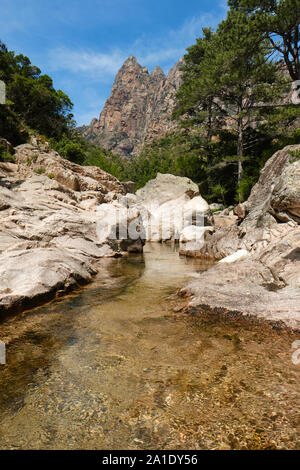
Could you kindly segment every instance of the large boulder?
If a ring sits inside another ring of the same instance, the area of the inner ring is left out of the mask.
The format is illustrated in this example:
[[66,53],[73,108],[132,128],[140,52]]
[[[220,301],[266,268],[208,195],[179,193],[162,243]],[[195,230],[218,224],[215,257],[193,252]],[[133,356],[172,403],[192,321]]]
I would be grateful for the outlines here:
[[293,145],[276,152],[267,162],[261,172],[259,180],[253,188],[249,198],[246,202],[235,209],[236,216],[228,210],[213,215],[215,232],[205,232],[205,239],[203,244],[189,251],[185,250],[187,255],[219,260],[234,253],[240,249],[257,250],[257,247],[265,246],[280,235],[280,225],[291,223],[293,227],[300,223],[300,162],[297,156],[300,149],[300,145]]
[[137,252],[141,253],[143,250],[143,246],[145,243],[145,238],[142,215],[140,211],[136,205],[127,205],[128,201],[127,197],[123,197],[122,199],[116,200],[111,203],[102,204],[97,207],[97,232],[99,243],[105,243],[109,240],[119,251]]
[[227,226],[217,229],[213,227],[209,230],[205,230],[203,238],[201,242],[184,245],[186,246],[181,247],[180,254],[192,257],[215,260],[219,260],[237,251],[240,247],[241,241],[238,227],[234,225],[235,226]]
[[236,261],[231,263],[229,268],[228,263],[219,263],[207,271],[200,274],[198,278],[192,281],[182,290],[182,294],[190,296],[189,308],[200,313],[221,314],[232,316],[255,317],[272,322],[278,325],[282,324],[300,331],[300,228],[286,224],[282,224],[283,227],[277,235],[273,234],[265,245],[261,244],[260,249],[249,252],[243,251],[237,252]]
[[252,190],[249,198],[245,205],[247,215],[241,225],[247,227],[266,227],[277,221],[286,222],[290,220],[290,216],[296,210],[297,215],[300,202],[299,197],[299,161],[295,162],[295,154],[300,151],[300,145],[290,145],[275,153],[266,163],[260,174],[259,180],[255,185]]
[[136,195],[139,202],[146,206],[155,205],[159,206],[167,202],[182,198],[188,201],[199,194],[199,187],[188,178],[176,176],[169,174],[164,174],[158,173],[156,178],[147,182],[145,186],[137,191]]
[[212,225],[213,222],[211,210],[207,202],[199,195],[186,202],[184,206],[184,212],[186,220],[192,220],[197,226],[197,222],[203,221],[203,225]]
[[300,159],[285,167],[282,173],[275,181],[274,187],[272,191],[270,202],[272,213],[277,220],[283,221],[287,221],[290,219],[294,220],[298,223],[300,223]]
[[99,202],[102,202],[103,196],[110,191],[116,193],[125,194],[125,190],[122,184],[113,176],[97,167],[87,166],[80,166],[63,158],[56,152],[50,149],[47,143],[41,144],[34,142],[31,144],[24,144],[15,148],[15,160],[19,167],[19,175],[26,178],[38,174],[45,174],[67,187],[75,191],[79,191],[83,192],[89,191],[99,198]]
[[188,255],[222,261],[190,283],[184,290],[191,298],[190,307],[200,312],[221,313],[227,315],[255,316],[273,322],[278,322],[295,329],[300,329],[300,164],[299,157],[300,145],[286,147],[273,155],[261,172],[259,180],[253,188],[249,200],[237,209],[234,223],[221,221],[220,217],[227,218],[225,214],[216,216],[215,221],[223,223],[216,223],[213,231],[205,231],[203,244],[189,250],[182,250]]
[[211,223],[211,212],[207,203],[199,194],[198,186],[189,179],[168,174],[162,174],[158,173],[157,177],[149,182],[141,189],[136,192],[137,201],[141,209],[143,216],[143,223],[147,240],[156,241],[179,240],[182,230],[189,225],[195,225],[202,226]]

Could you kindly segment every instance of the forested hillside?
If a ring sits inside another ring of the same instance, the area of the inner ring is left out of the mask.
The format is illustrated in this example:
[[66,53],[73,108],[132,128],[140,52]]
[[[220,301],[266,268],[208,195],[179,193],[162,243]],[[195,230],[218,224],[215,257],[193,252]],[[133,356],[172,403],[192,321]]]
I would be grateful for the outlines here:
[[199,184],[201,193],[207,200],[230,204],[247,199],[266,160],[277,150],[288,144],[300,143],[299,120],[300,113],[298,101],[292,99],[296,92],[293,87],[299,76],[299,33],[300,5],[299,0],[264,1],[242,0],[229,2],[230,9],[226,18],[215,31],[209,28],[203,29],[202,34],[187,50],[181,70],[182,83],[177,94],[176,108],[173,114],[173,120],[178,123],[177,130],[144,146],[137,155],[128,159],[120,159],[110,156],[105,166],[121,179],[129,179],[137,182],[137,187],[141,187],[159,172],[189,177]]

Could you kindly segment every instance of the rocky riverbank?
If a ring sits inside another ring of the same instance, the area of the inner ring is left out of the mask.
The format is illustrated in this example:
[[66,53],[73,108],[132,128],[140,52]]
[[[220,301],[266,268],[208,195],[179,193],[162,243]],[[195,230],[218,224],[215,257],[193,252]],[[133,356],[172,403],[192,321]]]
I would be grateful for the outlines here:
[[218,221],[223,220],[213,231],[206,232],[204,244],[198,246],[195,242],[183,247],[181,254],[219,260],[223,260],[188,284],[180,293],[190,298],[189,307],[194,310],[233,315],[253,316],[300,330],[300,164],[299,155],[300,145],[286,147],[275,154],[266,164],[262,171],[258,182],[253,188],[248,201],[234,210],[236,214],[216,216]]
[[213,267],[202,273],[181,290],[181,294],[188,297],[190,310],[256,317],[300,330],[300,146],[290,146],[276,153],[266,164],[247,202],[236,207],[223,210],[215,205],[209,206],[199,193],[198,186],[187,178],[159,174],[135,194],[126,194],[126,186],[107,173],[96,167],[83,167],[63,159],[44,142],[33,139],[30,144],[22,145],[15,149],[15,163],[0,163],[0,317],[7,313],[16,313],[68,292],[75,287],[90,281],[98,271],[99,260],[104,257],[118,257],[130,252],[142,252],[145,241],[169,242],[179,241],[181,255],[206,259],[217,262]]
[[[165,241],[179,239],[184,215],[189,215],[190,224],[194,215],[199,211],[202,218],[211,215],[208,205],[199,195],[198,186],[189,179],[168,175],[159,175],[135,195],[126,192],[127,186],[97,167],[82,167],[62,158],[58,153],[52,150],[47,143],[33,137],[31,143],[13,148],[15,163],[0,163],[0,209],[1,213],[0,230],[0,317],[8,313],[15,314],[66,293],[78,286],[91,281],[98,271],[98,263],[101,258],[122,256],[129,252],[142,252],[145,241]],[[174,218],[170,221],[171,212]]]
[[15,163],[0,163],[0,313],[0,318],[9,312],[14,314],[49,300],[91,280],[98,270],[97,265],[98,260],[104,257],[122,256],[126,251],[142,251],[143,241],[100,239],[97,232],[99,217],[97,210],[99,205],[111,202],[118,203],[118,199],[126,200],[124,187],[117,179],[97,167],[81,167],[62,158],[46,144],[34,139],[31,143],[19,146],[15,149]]

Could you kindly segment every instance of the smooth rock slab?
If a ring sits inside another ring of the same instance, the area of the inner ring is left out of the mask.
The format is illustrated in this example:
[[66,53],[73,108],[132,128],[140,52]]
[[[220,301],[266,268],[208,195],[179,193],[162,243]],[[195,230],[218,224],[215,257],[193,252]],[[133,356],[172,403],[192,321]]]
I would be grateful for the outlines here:
[[229,266],[225,263],[216,265],[207,271],[200,274],[198,279],[192,281],[181,291],[181,295],[186,295],[190,298],[189,307],[198,310],[200,315],[202,311],[214,313],[238,314],[244,316],[256,317],[271,322],[278,322],[296,330],[300,330],[300,289],[293,286],[287,286],[283,288],[278,288],[276,276],[274,277],[269,269],[260,262],[252,260],[244,260]]
[[250,256],[249,252],[247,250],[243,249],[237,251],[231,255],[228,256],[219,261],[219,263],[227,263],[229,264],[238,261],[243,260]]
[[[107,237],[100,239],[97,232],[97,225],[99,221],[97,210],[103,200],[110,194],[109,199],[116,201],[125,197],[123,187],[117,179],[99,169],[91,167],[81,167],[61,158],[57,153],[50,150],[47,145],[33,142],[33,145],[18,146],[16,155],[17,165],[1,165],[0,197],[0,317],[6,313],[16,313],[32,307],[70,290],[78,285],[89,282],[98,270],[99,260],[104,257],[121,256],[124,251],[142,251],[143,243],[128,239],[113,240]],[[36,174],[37,168],[45,168],[43,174]],[[135,214],[139,212],[132,207],[131,212]],[[135,196],[130,195],[131,203]],[[75,180],[79,184],[72,185]]]

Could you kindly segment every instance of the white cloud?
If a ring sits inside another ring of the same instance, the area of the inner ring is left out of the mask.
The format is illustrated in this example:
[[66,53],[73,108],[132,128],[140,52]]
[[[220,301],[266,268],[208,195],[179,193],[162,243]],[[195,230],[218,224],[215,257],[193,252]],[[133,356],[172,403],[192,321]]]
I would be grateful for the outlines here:
[[64,48],[56,48],[50,51],[49,56],[49,66],[52,71],[65,70],[77,74],[82,74],[87,75],[100,82],[106,81],[117,72],[126,58],[126,54],[116,50],[110,53],[98,53],[93,51],[75,50]]
[[148,66],[157,65],[161,65],[166,62],[170,62],[170,61],[174,60],[174,62],[181,56],[184,51],[184,48],[171,48],[167,49],[155,50],[147,52],[141,52],[137,51],[136,54],[138,60],[140,61],[142,65]]
[[177,30],[170,32],[170,37],[178,41],[182,41],[191,43],[195,41],[196,38],[201,36],[203,27],[209,27],[215,28],[221,19],[209,13],[196,17],[192,17],[188,19],[183,23],[182,27]]

